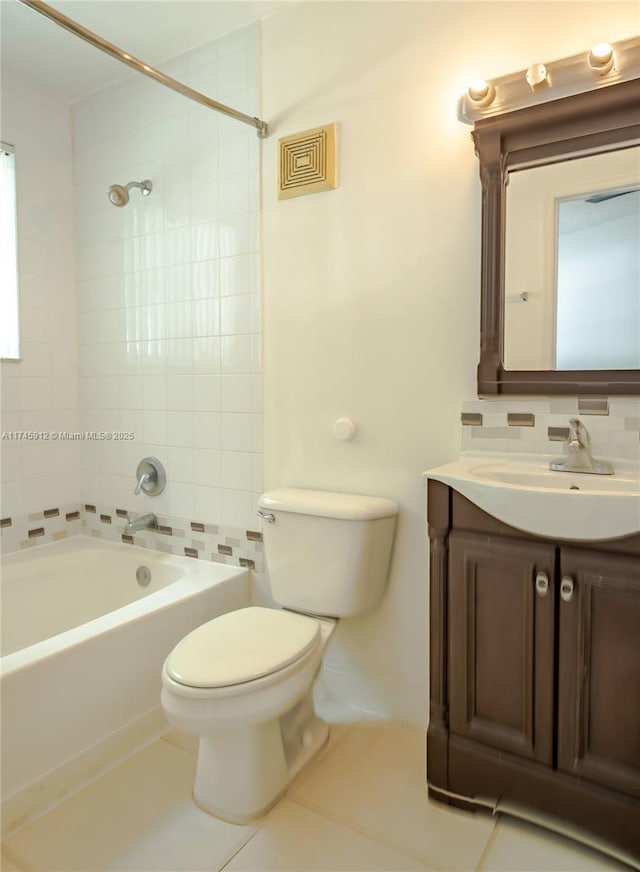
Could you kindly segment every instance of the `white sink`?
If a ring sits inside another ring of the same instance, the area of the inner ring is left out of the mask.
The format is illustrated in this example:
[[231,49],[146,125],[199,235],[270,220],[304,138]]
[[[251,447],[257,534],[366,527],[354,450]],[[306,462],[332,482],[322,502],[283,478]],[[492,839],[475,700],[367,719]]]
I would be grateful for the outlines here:
[[482,463],[471,466],[470,471],[474,476],[491,482],[515,485],[522,487],[537,488],[548,490],[579,490],[590,493],[612,493],[640,495],[638,478],[620,475],[598,475],[582,473],[570,473],[553,471],[548,468],[538,468],[532,465],[523,467],[496,462],[492,463]]
[[550,457],[513,454],[509,456],[477,454],[425,472],[427,478],[448,484],[480,508],[507,524],[530,533],[559,539],[582,540],[608,540],[640,532],[640,470],[630,462],[618,461],[614,463],[615,473],[611,475],[559,472],[549,470]]

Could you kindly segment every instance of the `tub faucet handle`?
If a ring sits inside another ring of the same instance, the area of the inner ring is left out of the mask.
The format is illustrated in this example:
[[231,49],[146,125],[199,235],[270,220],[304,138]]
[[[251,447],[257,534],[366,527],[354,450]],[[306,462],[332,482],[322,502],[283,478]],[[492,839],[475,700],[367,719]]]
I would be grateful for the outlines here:
[[133,493],[138,496],[142,490],[148,495],[153,496],[160,494],[164,489],[166,482],[166,474],[162,464],[156,457],[145,457],[138,465],[136,472],[137,482]]
[[139,495],[141,490],[146,483],[151,479],[150,472],[146,471],[141,473],[137,479],[137,483],[134,490],[134,495]]

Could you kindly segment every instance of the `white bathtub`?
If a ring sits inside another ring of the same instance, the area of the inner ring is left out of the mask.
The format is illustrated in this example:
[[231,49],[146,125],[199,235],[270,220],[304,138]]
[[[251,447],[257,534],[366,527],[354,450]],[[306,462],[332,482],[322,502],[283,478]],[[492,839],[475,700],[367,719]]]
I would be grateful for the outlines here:
[[[162,732],[165,726],[160,705],[161,663],[178,640],[195,627],[215,616],[249,604],[250,584],[247,570],[84,537],[75,538],[3,557],[0,599],[2,606],[2,653],[0,673],[3,832],[9,831],[122,756]],[[138,586],[135,570],[144,565],[152,572],[148,587]]]

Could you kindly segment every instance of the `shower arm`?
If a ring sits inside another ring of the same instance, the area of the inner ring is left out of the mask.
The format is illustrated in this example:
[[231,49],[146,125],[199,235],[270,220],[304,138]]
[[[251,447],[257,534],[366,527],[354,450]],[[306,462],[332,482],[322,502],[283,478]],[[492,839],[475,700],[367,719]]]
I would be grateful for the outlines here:
[[250,116],[216,101],[187,86],[139,60],[76,22],[40,0],[19,0],[17,1],[41,14],[85,41],[139,72],[192,100],[212,109],[256,128],[259,137],[264,138],[267,134],[267,123],[259,118]]
[[146,180],[142,182],[137,182],[133,181],[128,183],[124,186],[128,190],[134,187],[142,191],[143,196],[147,196],[152,190],[152,185],[150,180]]

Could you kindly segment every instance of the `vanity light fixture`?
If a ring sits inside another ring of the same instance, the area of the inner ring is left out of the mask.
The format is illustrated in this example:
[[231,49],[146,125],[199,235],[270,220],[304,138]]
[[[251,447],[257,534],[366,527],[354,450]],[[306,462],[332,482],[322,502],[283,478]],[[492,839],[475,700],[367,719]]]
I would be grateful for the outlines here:
[[601,42],[594,45],[591,50],[588,57],[589,66],[600,76],[608,75],[614,68],[615,62],[615,58],[612,46],[609,43]]
[[525,75],[525,78],[532,91],[542,86],[547,86],[551,84],[547,68],[545,64],[538,63],[530,65]]
[[467,95],[474,105],[479,108],[483,108],[489,106],[494,100],[496,95],[496,91],[494,87],[483,79],[478,79],[471,82],[468,88]]
[[459,98],[457,108],[458,119],[467,124],[550,101],[610,86],[622,82],[640,78],[640,37],[636,36],[612,43],[596,43],[591,49],[569,57],[544,63],[534,63],[522,70],[490,80],[479,80],[472,82]]

